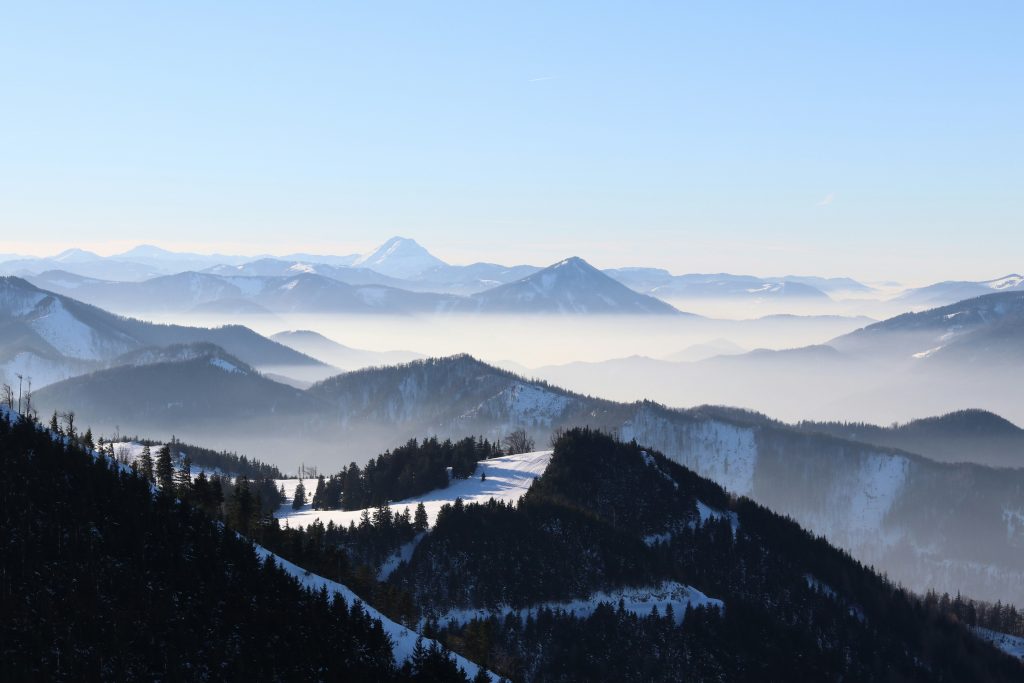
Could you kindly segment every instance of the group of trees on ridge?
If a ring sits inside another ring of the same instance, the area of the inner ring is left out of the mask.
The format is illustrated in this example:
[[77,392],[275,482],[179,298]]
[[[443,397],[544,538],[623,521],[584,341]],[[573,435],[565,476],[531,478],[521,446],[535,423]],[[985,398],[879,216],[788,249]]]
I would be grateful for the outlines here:
[[[464,479],[473,475],[479,461],[503,455],[499,445],[482,437],[467,437],[456,442],[430,437],[419,441],[413,438],[405,444],[372,458],[361,468],[354,462],[337,474],[326,477],[320,474],[312,498],[312,508],[319,510],[356,510],[376,507],[386,503],[419,495],[448,486],[449,478]],[[296,494],[292,506],[299,506],[301,498]],[[303,485],[302,495],[307,494]]]

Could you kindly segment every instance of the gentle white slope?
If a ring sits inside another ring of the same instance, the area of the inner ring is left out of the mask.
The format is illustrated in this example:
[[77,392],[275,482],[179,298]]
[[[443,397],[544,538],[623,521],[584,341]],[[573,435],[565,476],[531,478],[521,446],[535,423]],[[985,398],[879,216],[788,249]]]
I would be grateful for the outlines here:
[[[447,488],[434,490],[420,496],[389,504],[392,511],[400,514],[408,507],[411,516],[419,502],[423,502],[431,524],[435,523],[439,511],[443,505],[452,503],[459,497],[464,503],[485,502],[492,498],[501,501],[516,501],[527,491],[534,480],[543,474],[551,458],[552,451],[539,451],[529,453],[504,456],[478,462],[475,474],[466,480],[453,479]],[[291,479],[276,482],[285,486],[287,501],[276,514],[278,518],[287,521],[289,525],[304,527],[318,519],[325,524],[332,521],[337,525],[348,526],[350,522],[358,523],[363,511],[315,510],[308,504],[299,510],[292,510],[291,501],[299,480]],[[316,480],[305,479],[304,484],[309,498],[315,490]],[[482,473],[486,475],[486,481],[479,480]]]
[[[392,641],[395,660],[400,665],[411,657],[417,642],[422,640],[424,647],[428,647],[433,641],[393,621],[366,603],[344,585],[309,572],[269,551],[258,544],[254,544],[256,552],[265,562],[272,560],[284,571],[298,580],[303,586],[315,591],[325,588],[330,596],[341,595],[350,605],[358,602],[371,618],[380,620],[383,628]],[[457,654],[452,653],[457,665],[464,670],[471,680],[478,674],[480,667],[476,664]],[[492,681],[499,681],[498,677],[488,672]]]

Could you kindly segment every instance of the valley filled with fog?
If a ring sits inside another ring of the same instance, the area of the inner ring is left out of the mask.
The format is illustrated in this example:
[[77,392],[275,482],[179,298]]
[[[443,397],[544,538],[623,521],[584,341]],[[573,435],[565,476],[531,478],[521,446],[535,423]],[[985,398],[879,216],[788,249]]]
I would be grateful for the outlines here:
[[539,378],[570,390],[618,401],[653,400],[676,408],[708,404],[735,406],[758,411],[783,421],[818,420],[863,421],[881,424],[900,422],[967,408],[984,408],[1024,424],[1024,402],[1007,378],[1022,376],[1019,366],[1005,364],[998,358],[974,358],[935,363],[920,355],[937,346],[926,339],[902,353],[842,354],[830,342],[875,322],[867,317],[783,314],[735,320],[694,317],[638,316],[466,315],[351,315],[282,313],[273,315],[149,315],[153,322],[215,326],[240,323],[268,337],[287,331],[311,331],[347,348],[372,352],[358,358],[340,357],[330,349],[294,347],[333,367],[265,366],[264,371],[306,383],[321,380],[336,371],[464,353],[529,378]]

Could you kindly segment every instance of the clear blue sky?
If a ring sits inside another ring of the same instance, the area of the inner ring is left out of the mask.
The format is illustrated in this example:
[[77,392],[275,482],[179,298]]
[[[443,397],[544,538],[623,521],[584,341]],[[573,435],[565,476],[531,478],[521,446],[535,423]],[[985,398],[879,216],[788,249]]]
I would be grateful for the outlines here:
[[795,272],[909,280],[998,276],[1024,267],[1024,2],[890,2],[357,3],[6,3],[0,24],[0,251],[51,252],[71,244],[109,252],[143,241],[207,251],[280,252],[304,249],[341,253],[368,248],[393,234],[413,236],[446,260],[547,263],[574,253],[601,265],[660,265],[676,271]]

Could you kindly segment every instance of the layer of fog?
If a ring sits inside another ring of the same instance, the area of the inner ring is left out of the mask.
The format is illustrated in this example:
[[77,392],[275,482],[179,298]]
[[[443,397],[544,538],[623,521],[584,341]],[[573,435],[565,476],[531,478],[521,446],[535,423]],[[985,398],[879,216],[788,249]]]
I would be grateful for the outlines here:
[[[898,349],[892,358],[850,358],[823,348],[795,352],[728,355],[751,349],[791,349],[824,343],[871,322],[859,318],[780,316],[738,321],[656,316],[641,317],[625,316],[589,317],[293,315],[281,314],[270,317],[203,318],[179,316],[163,317],[158,321],[197,325],[244,324],[267,336],[286,330],[313,330],[342,345],[374,351],[409,350],[429,357],[468,353],[492,364],[578,392],[624,402],[648,399],[678,408],[712,404],[752,409],[784,421],[817,420],[862,421],[886,425],[967,408],[987,409],[1024,425],[1024,405],[1016,388],[1024,379],[1022,369],[1000,363],[959,365],[918,362],[910,354],[918,348]],[[301,372],[296,368],[262,368],[264,372],[298,379],[297,387],[333,373],[334,369]],[[380,448],[395,446],[382,428]],[[286,461],[296,461],[304,456],[295,452]],[[267,453],[266,443],[254,450]]]
[[578,361],[594,362],[639,355],[654,358],[668,358],[698,345],[714,345],[726,342],[744,351],[759,348],[782,349],[821,343],[872,322],[864,318],[786,316],[734,321],[672,316],[481,316],[477,315],[407,316],[278,314],[274,316],[217,316],[175,315],[150,317],[156,322],[211,326],[229,323],[243,324],[267,336],[286,330],[313,330],[344,346],[375,351],[409,350],[429,357],[468,353],[488,362],[507,363],[526,369]]

